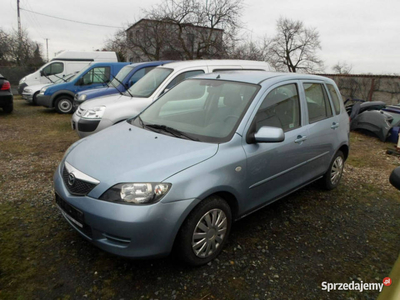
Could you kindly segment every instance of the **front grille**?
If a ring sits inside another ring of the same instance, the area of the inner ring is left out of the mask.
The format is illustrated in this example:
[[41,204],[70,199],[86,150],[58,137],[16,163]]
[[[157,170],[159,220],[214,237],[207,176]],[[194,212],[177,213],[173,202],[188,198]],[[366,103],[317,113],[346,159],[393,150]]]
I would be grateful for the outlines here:
[[76,177],[72,185],[68,182],[69,180],[69,174],[65,167],[63,169],[63,180],[65,185],[70,193],[73,195],[83,196],[89,193],[89,192],[97,185],[92,183],[86,182],[77,178]]

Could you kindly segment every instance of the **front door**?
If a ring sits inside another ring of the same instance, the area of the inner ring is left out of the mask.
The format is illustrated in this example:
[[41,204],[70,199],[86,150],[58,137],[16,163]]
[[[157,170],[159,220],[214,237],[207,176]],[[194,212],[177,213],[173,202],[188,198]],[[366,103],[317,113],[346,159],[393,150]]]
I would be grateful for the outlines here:
[[250,210],[267,203],[303,184],[307,181],[307,177],[304,171],[308,160],[313,156],[307,139],[309,134],[304,122],[304,112],[305,107],[301,103],[299,93],[299,84],[295,82],[278,86],[271,90],[262,102],[257,111],[250,130],[256,132],[263,126],[278,127],[282,128],[285,133],[285,141],[276,143],[248,143],[244,142],[243,147],[247,157],[247,169],[248,201],[246,210]]

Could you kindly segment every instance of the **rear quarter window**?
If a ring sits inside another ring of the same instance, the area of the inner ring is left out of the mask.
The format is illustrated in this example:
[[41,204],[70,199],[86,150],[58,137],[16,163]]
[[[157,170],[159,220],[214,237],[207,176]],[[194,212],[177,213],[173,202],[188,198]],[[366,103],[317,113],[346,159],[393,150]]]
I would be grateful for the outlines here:
[[329,84],[327,84],[328,90],[332,100],[336,115],[340,114],[340,101],[341,101],[336,91],[336,90],[333,85]]

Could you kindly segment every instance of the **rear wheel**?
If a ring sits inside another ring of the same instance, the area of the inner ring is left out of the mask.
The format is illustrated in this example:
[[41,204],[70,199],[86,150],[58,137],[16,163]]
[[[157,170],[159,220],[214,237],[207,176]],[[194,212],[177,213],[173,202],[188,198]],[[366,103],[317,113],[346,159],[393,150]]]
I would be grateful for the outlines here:
[[61,114],[65,114],[72,113],[73,106],[72,101],[74,100],[70,97],[65,95],[63,95],[58,98],[57,99],[55,103],[55,108],[57,112]]
[[328,190],[331,190],[335,188],[339,185],[342,175],[344,167],[344,155],[342,151],[338,151],[334,157],[327,172],[325,174],[322,180],[324,188]]
[[175,247],[180,259],[193,266],[199,266],[208,263],[219,255],[229,236],[232,220],[232,216],[230,208],[226,201],[217,196],[211,196],[200,203],[190,214],[182,226],[178,235]]

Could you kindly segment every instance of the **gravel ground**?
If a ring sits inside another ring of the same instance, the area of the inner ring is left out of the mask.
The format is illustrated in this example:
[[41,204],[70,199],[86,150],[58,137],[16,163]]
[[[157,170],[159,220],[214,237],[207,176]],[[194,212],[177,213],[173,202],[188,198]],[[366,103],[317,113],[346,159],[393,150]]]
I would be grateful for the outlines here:
[[328,292],[321,290],[321,282],[381,282],[389,273],[399,253],[400,193],[390,186],[388,179],[391,170],[400,164],[400,159],[385,154],[385,149],[390,146],[374,138],[355,133],[351,135],[351,151],[341,184],[336,190],[329,192],[321,190],[317,184],[313,184],[253,214],[234,224],[228,244],[218,259],[201,268],[187,268],[172,256],[164,259],[135,261],[112,256],[98,249],[85,240],[68,225],[55,206],[52,185],[52,175],[64,152],[77,138],[69,126],[70,115],[59,115],[48,109],[30,106],[17,97],[14,114],[9,115],[0,114],[0,299],[376,299],[378,291],[336,291]]

